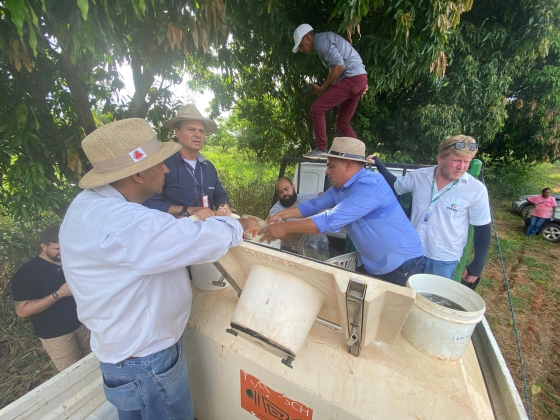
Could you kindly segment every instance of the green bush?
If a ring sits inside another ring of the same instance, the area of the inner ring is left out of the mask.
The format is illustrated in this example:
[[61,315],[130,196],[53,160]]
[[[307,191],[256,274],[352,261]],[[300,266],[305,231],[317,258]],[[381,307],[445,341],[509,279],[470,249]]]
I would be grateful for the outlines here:
[[205,147],[202,154],[215,165],[222,183],[229,196],[232,206],[240,214],[248,214],[262,218],[266,218],[271,207],[274,194],[274,186],[277,179],[280,165],[262,164],[255,164],[243,158],[241,154],[235,151],[224,153],[219,149],[211,147]]
[[536,194],[540,192],[544,187],[549,187],[554,188],[553,182],[553,178],[549,173],[559,164],[553,165],[546,163],[532,165],[515,162],[504,166],[485,167],[484,172],[485,181],[491,197],[498,200],[511,200],[521,195]]

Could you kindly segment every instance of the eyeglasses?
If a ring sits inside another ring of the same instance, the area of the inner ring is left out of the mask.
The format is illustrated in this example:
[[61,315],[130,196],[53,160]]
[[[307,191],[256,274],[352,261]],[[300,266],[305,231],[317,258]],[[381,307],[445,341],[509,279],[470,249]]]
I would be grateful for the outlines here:
[[440,153],[454,146],[456,150],[462,150],[466,148],[467,146],[470,151],[475,151],[479,148],[477,143],[457,142],[450,145],[449,145],[440,151]]

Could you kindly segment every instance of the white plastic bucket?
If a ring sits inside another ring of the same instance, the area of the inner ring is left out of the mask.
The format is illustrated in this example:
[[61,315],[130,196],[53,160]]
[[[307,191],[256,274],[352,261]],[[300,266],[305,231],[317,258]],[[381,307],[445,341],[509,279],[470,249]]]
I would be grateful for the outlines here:
[[[222,276],[218,269],[215,267],[213,263],[208,263],[206,264],[201,264],[191,265],[192,280],[192,284],[199,289],[206,291],[221,290],[231,285],[224,279],[221,279]],[[226,285],[222,286],[212,284],[212,282],[219,282],[220,278]]]
[[[444,360],[457,360],[462,356],[477,323],[481,321],[485,311],[485,304],[482,298],[472,290],[453,280],[438,276],[426,274],[418,274],[410,277],[407,282],[407,286],[416,292],[416,301],[403,327],[402,332],[407,341],[420,351],[430,356]],[[451,309],[433,302],[421,295],[427,293],[443,297],[462,307],[465,311]]]
[[315,321],[324,301],[324,296],[317,288],[302,279],[287,273],[283,270],[259,265],[254,265],[250,267],[250,272],[231,319],[231,323],[257,333],[268,341],[286,350],[293,355],[297,355]]

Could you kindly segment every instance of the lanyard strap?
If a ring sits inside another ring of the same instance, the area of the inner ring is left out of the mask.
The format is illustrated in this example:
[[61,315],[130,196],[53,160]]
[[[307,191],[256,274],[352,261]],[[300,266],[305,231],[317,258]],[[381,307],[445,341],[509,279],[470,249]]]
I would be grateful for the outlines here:
[[440,194],[434,198],[435,175],[437,168],[434,171],[431,188],[431,200],[430,205],[431,205],[436,202],[439,198],[449,191],[458,183],[459,179],[455,180],[449,187]]
[[196,186],[200,187],[201,191],[201,196],[204,196],[203,181],[203,174],[202,167],[203,166],[199,165],[201,170],[201,183],[199,184],[195,176],[196,167],[196,165],[194,170],[191,169],[189,164],[185,161],[183,161],[186,169],[191,175],[192,176],[195,183],[195,196],[196,194]]

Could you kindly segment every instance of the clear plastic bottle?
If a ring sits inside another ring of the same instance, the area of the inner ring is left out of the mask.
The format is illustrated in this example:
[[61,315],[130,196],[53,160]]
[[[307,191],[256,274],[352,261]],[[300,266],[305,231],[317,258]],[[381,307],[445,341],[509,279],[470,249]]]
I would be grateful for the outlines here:
[[327,236],[323,234],[311,235],[306,234],[301,237],[298,244],[298,248],[299,254],[308,258],[315,259],[315,260],[324,261],[330,258],[329,253],[329,244]]

